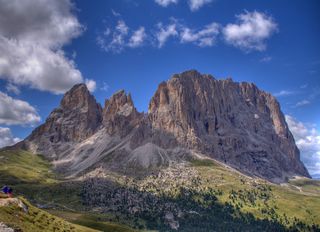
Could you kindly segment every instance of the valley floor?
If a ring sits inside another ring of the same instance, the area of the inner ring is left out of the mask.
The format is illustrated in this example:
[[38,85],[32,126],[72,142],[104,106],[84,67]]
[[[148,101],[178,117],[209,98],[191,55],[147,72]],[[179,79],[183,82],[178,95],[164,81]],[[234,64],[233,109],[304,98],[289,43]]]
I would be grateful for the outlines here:
[[52,171],[50,164],[40,156],[23,151],[0,151],[0,185],[10,185],[23,203],[28,206],[29,211],[25,212],[22,208],[14,204],[0,207],[0,222],[7,226],[25,231],[43,231],[43,227],[50,231],[58,231],[56,227],[65,229],[61,231],[233,231],[320,231],[320,181],[303,178],[297,178],[285,184],[276,185],[257,178],[251,178],[213,160],[201,158],[178,164],[174,164],[158,173],[141,178],[135,178],[114,173],[101,169],[97,169],[80,178],[66,181]]

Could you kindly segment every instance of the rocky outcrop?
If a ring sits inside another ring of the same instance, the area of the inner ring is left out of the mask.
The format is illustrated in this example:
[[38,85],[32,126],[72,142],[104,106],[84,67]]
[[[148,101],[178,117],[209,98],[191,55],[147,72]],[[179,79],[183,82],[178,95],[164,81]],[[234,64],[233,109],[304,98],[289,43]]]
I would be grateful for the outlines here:
[[102,118],[102,109],[88,90],[85,84],[76,85],[66,93],[62,99],[59,107],[53,110],[46,120],[44,124],[35,129],[28,138],[19,145],[27,148],[27,149],[37,153],[45,154],[49,158],[57,158],[62,151],[69,148],[71,146],[72,147],[74,143],[78,143],[83,141],[95,133],[101,124]]
[[9,227],[3,223],[1,221],[0,224],[0,231],[3,232],[15,232],[15,230],[14,229]]
[[0,198],[0,207],[3,207],[12,206],[12,205],[20,208],[26,213],[28,213],[28,206],[21,201],[20,199],[16,198]]
[[44,124],[37,128],[32,133],[20,146],[32,151],[44,154],[48,157],[54,159],[54,163],[62,172],[77,175],[99,167],[122,173],[130,170],[130,173],[140,173],[150,169],[160,168],[174,162],[179,162],[189,160],[193,153],[198,153],[221,161],[247,174],[261,177],[276,182],[281,182],[294,175],[310,176],[300,160],[299,153],[277,101],[274,97],[267,93],[258,89],[253,83],[233,83],[232,79],[218,80],[209,75],[203,75],[194,70],[174,75],[170,80],[161,83],[150,102],[147,114],[139,113],[136,109],[130,95],[121,90],[105,101],[103,110],[89,92],[84,84],[74,86],[63,98],[59,107],[52,112]]

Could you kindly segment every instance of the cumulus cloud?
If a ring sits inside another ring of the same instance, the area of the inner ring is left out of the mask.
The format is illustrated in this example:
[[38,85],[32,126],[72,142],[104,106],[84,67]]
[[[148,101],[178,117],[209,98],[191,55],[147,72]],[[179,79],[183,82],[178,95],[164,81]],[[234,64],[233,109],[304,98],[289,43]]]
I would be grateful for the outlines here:
[[82,73],[77,69],[73,60],[66,57],[62,49],[65,44],[69,43],[72,39],[77,37],[83,32],[84,28],[73,13],[73,5],[69,0],[51,1],[29,0],[20,1],[16,0],[8,1],[4,0],[0,0],[0,78],[6,80],[12,84],[19,85],[26,85],[38,90],[47,91],[57,94],[63,93],[75,84],[83,81]]
[[215,23],[211,23],[202,29],[198,31],[196,31],[186,27],[182,28],[182,30],[180,34],[181,42],[184,43],[191,42],[201,47],[212,46],[215,44],[216,38],[219,33],[219,24]]
[[15,99],[0,91],[0,124],[11,125],[33,125],[37,123],[41,120],[35,108],[25,101],[17,99]]
[[146,36],[145,29],[144,27],[140,27],[139,29],[133,32],[133,34],[130,39],[128,45],[130,47],[137,47],[142,45]]
[[13,136],[11,131],[10,128],[4,127],[0,127],[0,148],[7,146],[13,145],[14,144],[20,141],[21,141],[21,139]]
[[266,40],[274,33],[278,30],[277,24],[272,17],[260,12],[255,11],[253,12],[246,12],[236,16],[239,22],[231,24],[227,24],[223,30],[224,39],[227,43],[239,48],[247,52],[249,52],[253,50],[262,51],[266,49]]
[[158,46],[159,48],[163,47],[163,46],[170,37],[173,37],[178,36],[177,26],[178,25],[174,22],[170,24],[166,26],[165,26],[161,23],[160,22],[157,26],[158,28],[158,32],[156,33],[156,37],[158,42]]
[[163,7],[166,7],[171,4],[174,4],[178,3],[178,0],[155,0],[156,3]]
[[26,43],[4,38],[0,36],[0,77],[9,81],[17,85],[27,85],[38,90],[49,91],[56,94],[63,93],[75,84],[82,82],[82,77],[80,71],[76,69],[73,61],[67,60],[62,51],[53,51],[45,47]]
[[316,129],[314,125],[305,124],[301,122],[289,115],[285,115],[289,128],[293,135],[295,139],[297,145],[301,153],[301,158],[304,163],[312,176],[320,176],[320,132]]
[[195,11],[199,9],[206,4],[210,3],[213,1],[211,0],[189,0],[189,6],[191,11]]

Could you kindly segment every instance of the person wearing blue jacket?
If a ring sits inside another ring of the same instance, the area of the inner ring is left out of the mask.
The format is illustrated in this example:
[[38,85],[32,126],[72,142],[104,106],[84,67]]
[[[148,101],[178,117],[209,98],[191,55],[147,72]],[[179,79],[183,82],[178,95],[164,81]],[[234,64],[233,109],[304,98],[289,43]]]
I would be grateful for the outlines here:
[[9,187],[5,185],[4,187],[3,185],[2,191],[3,193],[8,194],[9,190]]

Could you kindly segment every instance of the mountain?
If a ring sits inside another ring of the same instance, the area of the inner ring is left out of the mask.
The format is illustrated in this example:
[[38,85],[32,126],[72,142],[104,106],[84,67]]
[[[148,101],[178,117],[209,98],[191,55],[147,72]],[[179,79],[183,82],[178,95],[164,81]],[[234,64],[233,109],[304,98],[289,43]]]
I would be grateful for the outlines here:
[[297,147],[276,99],[270,94],[258,89],[254,84],[245,82],[239,83],[234,82],[230,79],[218,80],[210,75],[203,75],[193,69],[182,73],[173,75],[171,79],[160,84],[150,102],[148,112],[143,114],[136,110],[131,96],[122,90],[116,93],[106,101],[103,109],[96,101],[84,84],[76,85],[64,95],[58,108],[54,109],[44,124],[35,129],[26,139],[14,146],[36,153],[42,154],[54,164],[57,171],[67,177],[75,177],[100,169],[133,176],[156,173],[172,164],[187,162],[201,156],[212,158],[240,171],[247,175],[259,177],[277,183],[283,182],[294,176],[301,176],[310,177],[300,158],[299,151]]
[[[84,84],[77,84],[64,95],[59,106],[53,110],[45,122],[33,131],[26,139],[11,147],[0,150],[0,185],[8,185],[13,188],[15,195],[22,195],[41,210],[33,208],[37,212],[52,221],[52,214],[69,222],[101,231],[177,231],[190,232],[225,231],[320,231],[320,182],[311,178],[300,160],[299,153],[277,101],[273,96],[259,89],[252,83],[235,83],[231,79],[221,80],[192,70],[171,76],[168,81],[160,83],[149,104],[148,113],[138,112],[130,95],[122,90],[115,93],[100,106]],[[11,228],[33,228],[33,232],[43,225],[36,213],[26,214],[17,208],[4,208],[0,206],[0,223]],[[70,226],[64,220],[61,225]]]

